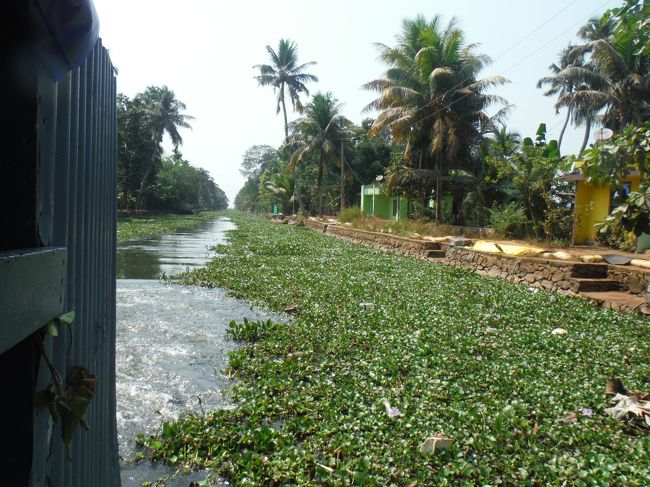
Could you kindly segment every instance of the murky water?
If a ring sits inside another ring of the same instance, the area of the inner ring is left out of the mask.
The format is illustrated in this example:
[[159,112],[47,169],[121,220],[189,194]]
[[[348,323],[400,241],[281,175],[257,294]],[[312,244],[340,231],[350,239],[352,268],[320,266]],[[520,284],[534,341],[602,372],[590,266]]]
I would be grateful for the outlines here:
[[192,231],[182,232],[128,242],[118,244],[117,273],[118,279],[158,279],[162,274],[171,275],[204,265],[215,255],[214,246],[221,243],[226,243],[226,232],[234,228],[234,224],[224,217],[206,223]]
[[[230,406],[227,390],[231,383],[222,373],[227,363],[227,353],[237,346],[224,335],[230,320],[281,318],[249,307],[245,301],[229,298],[224,290],[179,286],[162,283],[157,278],[162,274],[171,275],[206,263],[215,254],[210,248],[218,243],[225,243],[226,231],[234,227],[227,219],[221,218],[192,232],[185,232],[118,246],[118,272],[117,295],[117,416],[120,453],[123,460],[122,483],[124,487],[141,485],[143,481],[152,481],[169,471],[163,467],[152,468],[149,464],[130,465],[136,451],[134,440],[137,433],[154,434],[163,421],[174,419],[186,413]],[[195,477],[185,478],[169,485],[187,486]]]

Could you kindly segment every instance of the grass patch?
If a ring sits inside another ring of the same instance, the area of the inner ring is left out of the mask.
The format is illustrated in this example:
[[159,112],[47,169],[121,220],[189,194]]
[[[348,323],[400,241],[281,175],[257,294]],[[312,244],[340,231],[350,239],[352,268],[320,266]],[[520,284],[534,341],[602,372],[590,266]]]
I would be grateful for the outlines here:
[[342,223],[348,223],[354,228],[370,231],[389,233],[399,236],[408,237],[428,235],[426,236],[446,236],[456,234],[450,225],[443,224],[437,225],[428,221],[422,220],[400,220],[398,221],[382,219],[368,215],[354,207],[342,215],[339,219]]
[[344,223],[355,221],[365,218],[366,216],[359,206],[353,206],[344,209],[340,214],[337,221]]
[[[481,485],[510,484],[533,485],[646,485],[650,474],[650,435],[606,416],[605,381],[619,375],[630,389],[650,390],[650,356],[647,321],[640,317],[603,310],[582,300],[514,285],[463,270],[376,251],[295,226],[281,225],[239,213],[229,215],[239,227],[230,234],[230,245],[218,248],[223,257],[184,277],[186,283],[228,287],[232,294],[278,310],[295,307],[294,321],[286,325],[252,324],[231,327],[233,336],[250,341],[230,356],[230,373],[238,379],[233,390],[238,409],[213,412],[164,425],[160,436],[146,440],[152,457],[178,466],[208,467],[242,485],[325,484],[336,485]],[[453,439],[450,449],[437,454],[420,453],[421,443],[438,432]],[[384,398],[403,415],[389,418]],[[577,420],[566,424],[562,419],[577,411]],[[550,334],[558,325],[569,331],[563,335]]]
[[208,221],[214,220],[221,213],[213,211],[200,212],[202,213],[184,215],[186,214],[156,214],[119,218],[117,226],[117,242],[133,240],[171,233],[181,230],[190,230]]

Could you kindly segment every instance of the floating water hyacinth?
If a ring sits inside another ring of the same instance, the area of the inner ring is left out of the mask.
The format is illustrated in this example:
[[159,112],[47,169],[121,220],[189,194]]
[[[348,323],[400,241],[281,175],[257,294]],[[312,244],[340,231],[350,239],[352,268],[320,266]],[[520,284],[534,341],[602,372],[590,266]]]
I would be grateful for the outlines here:
[[[533,294],[526,287],[475,274],[470,271],[380,252],[304,228],[275,225],[255,216],[231,213],[236,229],[211,265],[184,277],[186,283],[225,287],[235,296],[280,312],[290,303],[300,308],[289,323],[232,353],[229,364],[238,379],[232,394],[239,408],[189,417],[173,424],[164,434],[146,442],[154,448],[154,459],[183,458],[183,464],[195,469],[207,464],[236,484],[271,485],[284,482],[305,485],[380,485],[384,483],[430,485],[491,485],[497,483],[559,485],[571,478],[598,484],[648,485],[650,446],[627,424],[601,417],[604,373],[630,377],[630,384],[642,388],[650,366],[650,349],[645,342],[646,318],[596,308],[584,300],[541,291]],[[577,420],[564,426],[559,420],[573,411]],[[280,417],[287,422],[280,430],[267,427]],[[310,355],[290,360],[286,356],[308,350]],[[568,331],[563,337],[550,334],[558,326]],[[254,259],[241,259],[246,250],[254,253]],[[592,418],[582,408],[593,408]],[[380,398],[389,399],[388,409]],[[583,454],[573,455],[577,446]]]

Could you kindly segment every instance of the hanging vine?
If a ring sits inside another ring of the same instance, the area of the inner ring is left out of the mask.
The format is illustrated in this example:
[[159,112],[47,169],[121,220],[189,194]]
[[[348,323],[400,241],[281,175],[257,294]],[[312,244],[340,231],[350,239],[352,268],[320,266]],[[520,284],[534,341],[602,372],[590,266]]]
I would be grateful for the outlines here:
[[[75,431],[79,425],[89,430],[85,417],[85,413],[95,393],[96,377],[88,370],[82,367],[72,367],[64,381],[61,374],[53,364],[45,349],[44,341],[47,336],[58,337],[60,328],[65,326],[70,327],[75,319],[75,311],[70,311],[54,319],[41,329],[39,341],[37,341],[40,353],[44,360],[50,372],[51,380],[48,386],[34,395],[34,406],[37,411],[48,407],[52,420],[56,423],[61,422],[61,436],[69,458],[69,446]],[[70,338],[65,356],[68,357],[71,349],[72,338]]]

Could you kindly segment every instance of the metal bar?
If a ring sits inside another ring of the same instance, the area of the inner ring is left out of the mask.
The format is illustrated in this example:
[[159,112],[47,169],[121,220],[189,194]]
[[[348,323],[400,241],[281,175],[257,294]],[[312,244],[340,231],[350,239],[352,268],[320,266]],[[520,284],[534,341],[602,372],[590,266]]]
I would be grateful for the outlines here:
[[3,309],[2,326],[0,326],[0,353],[4,352],[32,334],[56,317],[63,313],[66,264],[66,248],[50,247],[43,249],[28,249],[15,252],[0,252],[0,309]]
[[[63,82],[58,84],[57,109],[57,119],[55,175],[54,213],[53,226],[53,241],[55,245],[66,246],[68,242],[69,226],[71,221],[69,211],[72,206],[69,195],[70,187],[69,183],[70,165],[70,151],[72,107],[71,98],[71,73],[68,73]],[[50,439],[51,446],[48,452],[47,464],[48,480],[50,484],[57,485],[63,484],[63,465],[65,454],[62,443],[58,441],[51,441],[60,437],[60,426],[55,428]],[[53,353],[52,360],[56,368],[64,374],[67,370],[66,357],[66,345],[72,337],[71,332],[67,327],[60,327],[58,339],[53,340]],[[70,284],[73,280],[68,269],[67,276],[66,297],[64,303],[64,311],[70,311],[69,300],[71,299]]]

